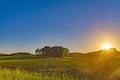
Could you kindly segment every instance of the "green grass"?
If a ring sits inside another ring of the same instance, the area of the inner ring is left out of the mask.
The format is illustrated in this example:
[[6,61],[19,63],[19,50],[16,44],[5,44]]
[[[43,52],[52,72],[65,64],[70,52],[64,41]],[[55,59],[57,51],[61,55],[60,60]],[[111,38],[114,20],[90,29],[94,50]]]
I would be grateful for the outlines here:
[[[42,58],[34,56],[22,56],[24,57],[20,56],[16,56],[12,57],[9,56],[5,57],[1,57],[0,60],[0,65],[2,69],[7,69],[7,70],[9,73],[4,74],[7,75],[7,74],[14,77],[17,74],[16,72],[16,68],[17,70],[18,68],[20,72],[18,76],[23,76],[21,75],[23,70],[28,78],[31,76],[30,78],[33,78],[32,77],[33,76],[28,73],[35,74],[33,73],[38,74],[35,76],[39,76],[37,77],[41,79],[27,79],[27,78],[23,79],[17,79],[20,80],[45,80],[45,78],[50,78],[52,79],[46,79],[49,80],[72,80],[76,79],[77,80],[78,77],[76,76],[80,76],[74,71],[75,69],[73,65],[72,66],[72,62],[71,58],[61,58],[57,57],[51,58]],[[13,74],[10,75],[11,70],[14,71],[15,71],[14,73],[16,73],[16,74],[13,75]],[[1,78],[2,80],[6,80],[7,79],[2,79],[5,77]],[[83,78],[78,78],[81,79]],[[12,80],[14,79],[9,79]],[[44,78],[42,78],[43,76]],[[2,73],[2,70],[1,71]]]
[[[50,57],[52,58],[47,57],[41,58],[43,57],[31,56],[12,56],[0,57],[0,68],[1,66],[0,73],[0,80],[119,80],[120,70],[120,57],[118,56],[114,56],[110,58],[106,58],[102,60],[101,61],[101,57],[97,56],[93,57],[91,56],[87,56],[81,55],[83,56],[71,57],[64,58],[56,57]],[[116,75],[117,73],[117,77]]]
[[66,76],[68,75],[63,75],[64,77],[63,78],[59,78],[55,76],[46,76],[48,75],[44,76],[43,76],[37,73],[30,74],[30,73],[16,69],[16,70],[2,69],[0,71],[0,80],[62,80],[60,79],[65,80],[73,80],[72,77]]

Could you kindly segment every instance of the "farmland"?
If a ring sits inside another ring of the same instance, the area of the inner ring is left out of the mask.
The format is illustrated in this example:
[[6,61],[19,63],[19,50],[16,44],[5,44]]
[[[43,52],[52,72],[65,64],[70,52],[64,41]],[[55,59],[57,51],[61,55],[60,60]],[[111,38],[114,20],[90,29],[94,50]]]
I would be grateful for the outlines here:
[[[62,79],[67,80],[74,79],[76,77],[77,80],[77,76],[74,73],[78,74],[74,71],[75,69],[71,62],[71,58],[58,58],[60,57],[52,58],[44,58],[33,56],[23,56],[25,57],[21,56],[21,57],[19,56],[15,57],[8,56],[4,57],[1,57],[0,60],[1,69],[0,70],[1,70],[1,74],[4,76],[1,76],[0,77],[2,79],[6,77],[3,77],[6,76],[7,79],[9,75],[12,79],[11,80],[13,80],[13,77],[14,78],[18,78],[21,76],[23,76],[25,79],[20,78],[20,79],[21,80],[44,80],[48,79],[53,80],[57,80],[55,79],[60,80]],[[2,74],[3,71],[4,72],[6,73],[4,74]],[[30,77],[31,79],[28,78]],[[17,74],[17,77],[16,76]],[[33,76],[34,75],[36,76]]]
[[[0,59],[0,80],[119,80],[120,70],[120,56],[118,55],[108,56],[104,57],[104,59],[100,56],[98,55],[98,51],[97,54],[93,53],[92,54],[88,54],[84,55],[85,54],[80,54],[79,56],[75,54],[74,56],[66,57],[49,57],[31,56],[1,56]],[[103,60],[100,60],[101,59]]]

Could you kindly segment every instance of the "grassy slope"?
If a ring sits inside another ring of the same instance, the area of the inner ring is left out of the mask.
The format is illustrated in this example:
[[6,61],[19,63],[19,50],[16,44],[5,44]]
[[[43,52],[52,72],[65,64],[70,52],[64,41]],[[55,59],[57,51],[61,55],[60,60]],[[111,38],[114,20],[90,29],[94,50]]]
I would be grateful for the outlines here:
[[[31,79],[34,80],[44,80],[46,79],[43,79],[40,77],[48,78],[47,80],[73,80],[75,78],[77,79],[76,75],[74,73],[78,74],[73,70],[75,70],[73,65],[72,64],[71,58],[58,58],[60,57],[52,58],[42,58],[33,56],[25,57],[26,56],[21,57],[23,56],[19,57],[21,56],[17,57],[18,56],[12,57],[9,56],[5,57],[1,57],[0,59],[0,63],[2,70],[3,68],[6,69],[7,67],[7,70],[10,74],[10,70],[9,72],[8,69],[13,71],[16,72],[16,69],[19,69],[21,75],[21,72],[27,72],[24,74],[30,73],[32,73],[27,75],[29,76],[35,73],[40,75],[39,76],[39,77],[37,77],[41,79]],[[10,75],[9,74],[6,73],[6,75]],[[1,73],[3,71],[1,70],[0,70]],[[16,75],[13,76],[11,73],[11,77],[12,75],[13,77]],[[23,80],[25,79],[21,79],[19,80]],[[0,77],[1,79],[3,78],[1,77]],[[27,80],[29,80],[28,78]]]
[[[80,56],[64,58],[55,57],[53,58],[42,58],[33,56],[25,57],[26,56],[22,57],[11,57],[9,56],[5,57],[1,57],[0,60],[0,65],[2,69],[5,68],[5,71],[7,67],[8,74],[7,73],[3,75],[8,75],[15,77],[17,73],[16,73],[19,68],[19,70],[20,72],[17,77],[18,78],[21,76],[25,76],[20,74],[24,74],[23,73],[27,76],[31,76],[30,78],[33,80],[46,80],[42,78],[42,76],[48,78],[50,79],[48,80],[55,80],[53,79],[64,80],[99,80],[113,80],[115,79],[112,79],[116,77],[116,73],[119,74],[120,68],[120,57],[119,55],[115,55],[111,57],[109,55],[107,56],[102,57],[99,55],[80,55]],[[38,77],[38,79],[32,79],[34,74],[36,74],[36,77],[34,78]],[[2,79],[6,77],[0,76],[0,78],[1,80],[5,80],[7,79]],[[31,79],[26,79],[30,77],[26,77],[25,79],[18,79],[20,80],[29,80]],[[12,69],[12,72],[13,70],[15,74],[10,73]],[[0,68],[0,73],[1,75],[2,71]],[[14,79],[10,79],[8,80],[12,80]],[[112,77],[109,76],[113,75],[112,76]],[[117,76],[119,77],[118,74]],[[115,80],[117,80],[116,78]],[[3,71],[4,73],[4,70]],[[119,80],[120,78],[118,79]]]

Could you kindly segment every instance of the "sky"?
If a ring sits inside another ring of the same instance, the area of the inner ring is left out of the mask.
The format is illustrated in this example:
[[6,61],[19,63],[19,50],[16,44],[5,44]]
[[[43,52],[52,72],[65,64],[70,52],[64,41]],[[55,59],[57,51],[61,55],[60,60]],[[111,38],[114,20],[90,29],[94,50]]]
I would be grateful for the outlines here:
[[25,52],[34,52],[35,48],[40,48],[46,46],[62,46],[66,47],[72,52],[87,52],[101,49],[101,45],[105,43],[109,43],[114,47],[120,50],[120,25],[120,4],[119,6],[120,2],[119,0],[0,0],[0,51],[1,53],[5,53],[20,52],[20,51]]

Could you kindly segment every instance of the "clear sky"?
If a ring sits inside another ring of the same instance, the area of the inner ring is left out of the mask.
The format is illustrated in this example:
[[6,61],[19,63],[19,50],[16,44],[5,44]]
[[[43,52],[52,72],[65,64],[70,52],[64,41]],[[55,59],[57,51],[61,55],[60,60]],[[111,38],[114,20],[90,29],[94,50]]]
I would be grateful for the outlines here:
[[60,45],[69,48],[71,52],[86,52],[100,49],[101,45],[107,42],[110,43],[120,51],[120,0],[0,0],[0,52],[6,52],[4,53],[13,52],[17,52],[22,51],[33,52],[36,48],[40,48],[46,45],[52,46],[56,45]]

